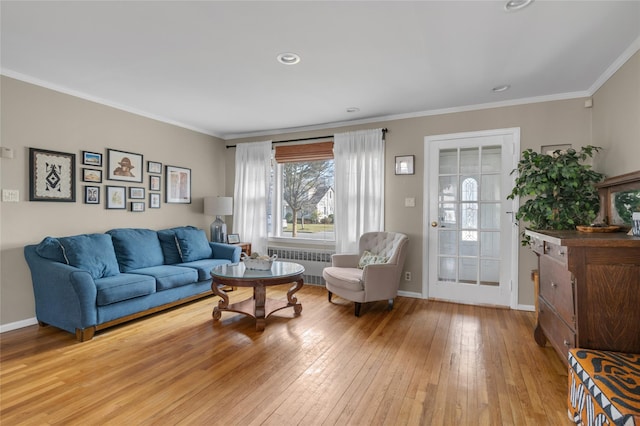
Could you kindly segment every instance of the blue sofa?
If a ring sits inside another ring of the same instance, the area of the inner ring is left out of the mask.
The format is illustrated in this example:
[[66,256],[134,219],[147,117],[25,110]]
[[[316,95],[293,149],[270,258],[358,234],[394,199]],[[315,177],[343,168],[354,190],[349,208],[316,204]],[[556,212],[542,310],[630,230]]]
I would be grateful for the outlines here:
[[24,250],[25,257],[31,271],[37,318],[41,326],[51,325],[75,334],[79,342],[92,339],[96,331],[212,294],[210,271],[215,265],[239,262],[241,249],[237,246],[209,242],[203,230],[186,226],[157,231],[147,229],[125,228],[114,229],[102,234],[87,234],[57,238],[47,237],[38,245],[27,245]]

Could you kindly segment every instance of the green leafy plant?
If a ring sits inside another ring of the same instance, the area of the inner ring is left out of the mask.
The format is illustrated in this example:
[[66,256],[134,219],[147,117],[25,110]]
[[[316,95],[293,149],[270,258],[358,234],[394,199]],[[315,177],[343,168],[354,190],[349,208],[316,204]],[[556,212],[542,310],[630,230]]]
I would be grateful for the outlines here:
[[[527,199],[517,211],[516,219],[528,222],[530,228],[538,230],[566,230],[575,229],[576,225],[589,225],[594,221],[599,210],[599,198],[595,184],[601,181],[605,175],[592,170],[590,165],[583,163],[602,148],[589,145],[578,150],[570,149],[563,151],[557,150],[551,155],[538,153],[530,149],[524,151],[516,169],[511,172],[517,174],[514,187],[507,199],[513,199],[517,196]],[[522,241],[523,246],[529,243],[526,236]]]

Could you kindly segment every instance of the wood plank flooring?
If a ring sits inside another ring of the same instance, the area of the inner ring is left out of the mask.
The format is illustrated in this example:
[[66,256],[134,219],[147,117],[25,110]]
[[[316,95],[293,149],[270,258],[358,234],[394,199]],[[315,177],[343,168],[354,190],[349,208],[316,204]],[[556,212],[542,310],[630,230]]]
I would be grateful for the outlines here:
[[[0,422],[3,426],[52,424],[75,425],[511,425],[569,425],[566,406],[567,369],[550,347],[538,348],[532,336],[534,313],[397,297],[393,311],[386,311],[386,302],[365,304],[360,318],[353,316],[353,304],[334,296],[333,304],[327,301],[325,288],[307,285],[296,294],[303,307],[302,315],[294,318],[292,309],[285,309],[268,318],[265,331],[256,333],[254,320],[236,313],[223,313],[221,322],[213,323],[211,313],[217,298],[209,298],[100,332],[90,342],[78,343],[72,334],[50,327],[35,326],[0,334]],[[284,299],[288,285],[268,288],[268,296]],[[232,302],[242,300],[250,294],[241,288],[229,294]]]

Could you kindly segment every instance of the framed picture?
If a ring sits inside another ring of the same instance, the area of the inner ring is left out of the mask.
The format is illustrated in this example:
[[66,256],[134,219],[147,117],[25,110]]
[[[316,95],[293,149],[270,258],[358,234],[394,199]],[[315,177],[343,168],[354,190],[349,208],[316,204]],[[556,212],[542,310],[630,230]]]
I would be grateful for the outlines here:
[[83,168],[82,169],[82,180],[85,182],[101,183],[102,181],[102,170]]
[[395,156],[395,175],[414,175],[414,155],[408,155],[404,156]]
[[102,167],[102,154],[93,152],[86,151],[82,151],[82,164],[97,167]]
[[148,161],[147,164],[147,169],[148,173],[162,174],[162,163],[150,161]]
[[106,209],[126,209],[126,187],[122,186],[106,186]]
[[161,189],[161,176],[149,176],[149,190],[154,191],[160,191]]
[[165,195],[166,199],[166,203],[182,203],[191,204],[191,169],[166,165],[166,191]]
[[132,199],[144,199],[145,197],[145,189],[141,187],[129,187],[129,198]]
[[98,186],[85,186],[84,203],[87,204],[99,204],[100,202],[100,187]]
[[75,154],[44,150],[33,148],[29,148],[29,178],[30,182],[29,201],[41,201],[76,202],[75,174]]
[[108,180],[115,180],[133,182],[143,182],[143,155],[111,149],[107,149]]
[[158,193],[150,193],[149,196],[149,208],[160,208],[160,194]]
[[145,211],[145,203],[143,202],[131,202],[131,211],[134,212],[141,212]]
[[239,234],[228,234],[228,243],[231,244],[235,244],[240,242]]
[[571,144],[562,144],[558,145],[547,145],[541,146],[541,154],[552,155],[556,151],[565,152],[569,149],[571,148]]

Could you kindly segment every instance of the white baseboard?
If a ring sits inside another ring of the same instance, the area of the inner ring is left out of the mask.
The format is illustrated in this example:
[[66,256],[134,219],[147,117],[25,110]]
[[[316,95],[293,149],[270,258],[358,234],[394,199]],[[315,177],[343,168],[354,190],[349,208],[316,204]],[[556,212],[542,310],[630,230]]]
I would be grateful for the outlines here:
[[516,306],[515,310],[528,311],[535,312],[535,306],[533,305],[522,305],[520,304]]
[[406,297],[422,299],[423,298],[421,293],[415,292],[403,291],[399,290],[401,291],[398,291],[398,295]]
[[33,325],[38,324],[37,318],[33,317],[28,319],[23,320],[7,324],[1,325],[0,326],[0,333],[2,333],[22,328]]

